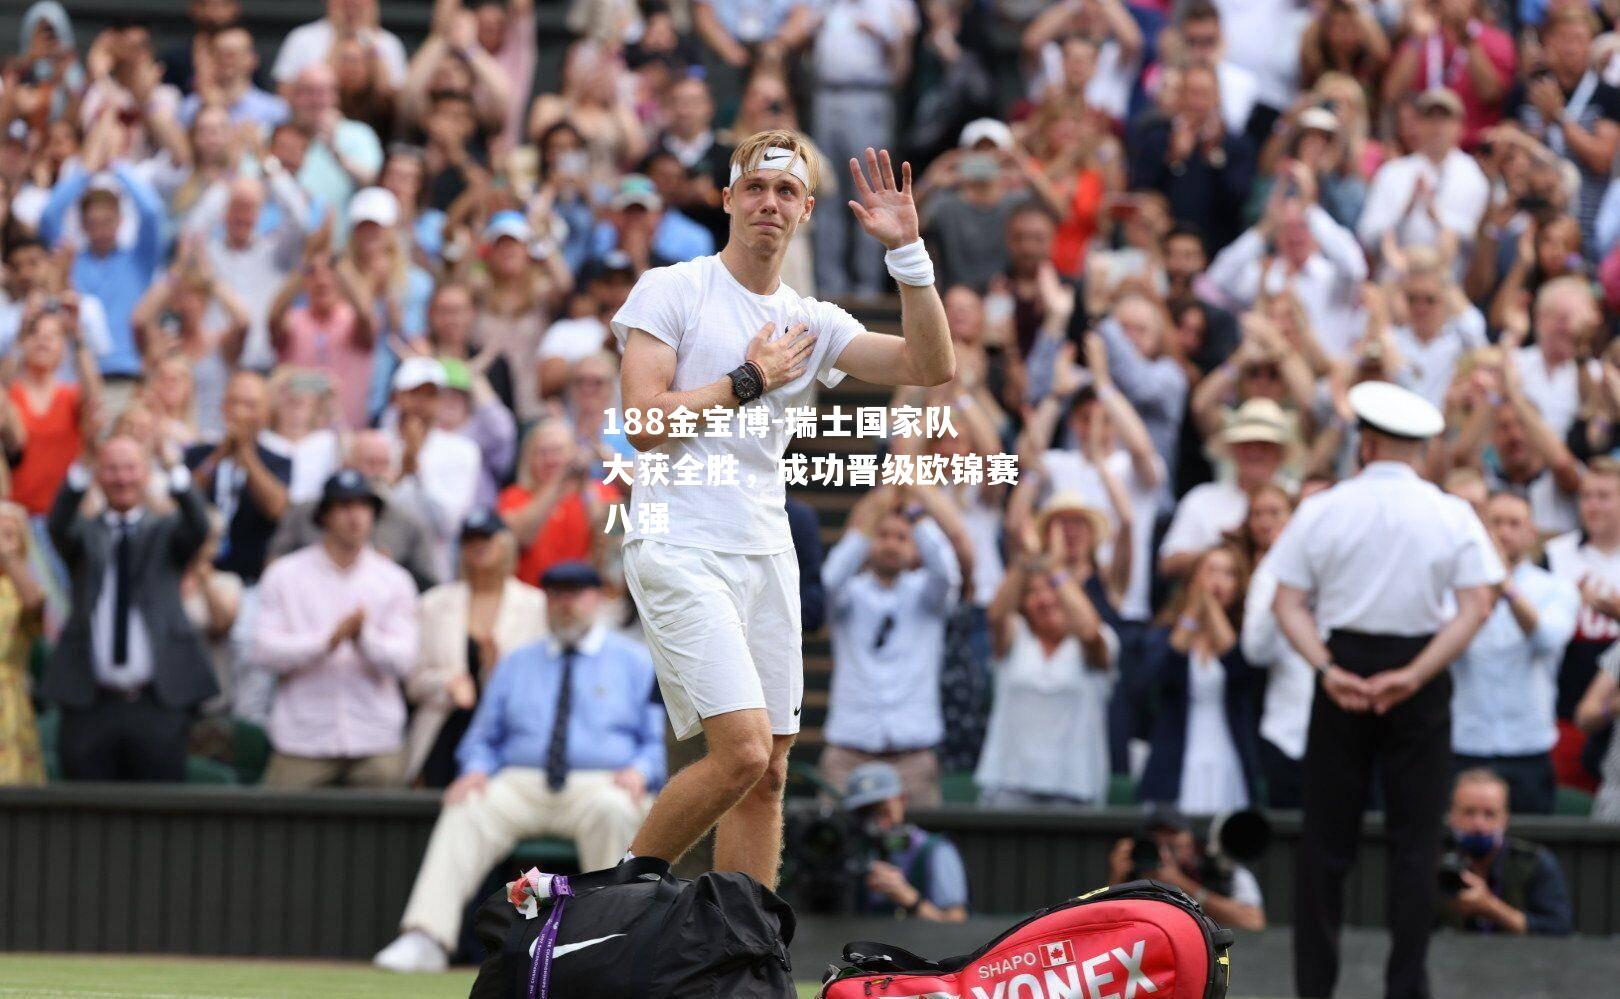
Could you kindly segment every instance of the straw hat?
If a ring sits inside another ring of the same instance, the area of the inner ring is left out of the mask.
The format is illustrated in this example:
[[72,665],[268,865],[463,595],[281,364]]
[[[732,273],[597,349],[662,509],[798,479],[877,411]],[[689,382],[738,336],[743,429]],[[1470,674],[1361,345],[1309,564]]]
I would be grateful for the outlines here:
[[1100,509],[1087,503],[1083,497],[1074,492],[1062,492],[1052,496],[1041,506],[1035,521],[1037,536],[1044,544],[1051,518],[1060,514],[1075,513],[1083,515],[1090,523],[1094,539],[1093,550],[1107,541],[1112,535],[1112,525],[1107,515]]
[[1240,443],[1271,443],[1281,447],[1285,450],[1284,464],[1291,462],[1300,446],[1294,422],[1276,401],[1264,398],[1255,398],[1246,401],[1229,415],[1225,426],[1213,443],[1212,450],[1218,458],[1229,456],[1231,446]]

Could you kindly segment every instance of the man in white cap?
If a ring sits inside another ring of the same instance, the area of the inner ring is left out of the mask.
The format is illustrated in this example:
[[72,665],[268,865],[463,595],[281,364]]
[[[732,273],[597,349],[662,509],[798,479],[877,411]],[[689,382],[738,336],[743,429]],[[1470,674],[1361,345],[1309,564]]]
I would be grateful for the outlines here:
[[[923,210],[923,223],[939,264],[942,285],[967,284],[982,294],[992,277],[1008,270],[1008,249],[1001,238],[1014,211],[1031,200],[1028,191],[1010,190],[1004,174],[1020,169],[1011,128],[997,119],[983,118],[970,121],[960,133],[958,148],[941,155],[929,167],[918,184],[918,198]],[[1025,172],[1026,183],[1033,176]]]
[[1458,147],[1465,121],[1462,101],[1448,89],[1434,88],[1422,93],[1412,103],[1417,115],[1416,149],[1406,156],[1386,161],[1373,177],[1357,227],[1358,236],[1369,251],[1377,254],[1386,233],[1393,232],[1399,246],[1436,246],[1446,232],[1465,246],[1470,245],[1488,206],[1491,187],[1478,163]]
[[474,505],[482,461],[478,445],[468,437],[437,427],[439,395],[448,385],[444,366],[435,358],[413,355],[401,363],[393,378],[393,405],[396,418],[389,435],[399,458],[395,491],[420,489],[427,501],[423,506],[432,513],[432,522],[428,525],[435,539],[436,561],[441,578],[453,578],[453,548],[461,526]]
[[1278,584],[1274,607],[1278,626],[1318,675],[1320,691],[1313,701],[1304,766],[1304,814],[1296,893],[1294,941],[1296,992],[1303,997],[1330,997],[1338,974],[1338,930],[1342,923],[1343,881],[1355,859],[1372,773],[1381,770],[1391,856],[1387,897],[1393,944],[1386,970],[1386,999],[1424,999],[1431,995],[1425,958],[1434,919],[1437,871],[1451,762],[1451,679],[1447,670],[1488,618],[1506,572],[1478,517],[1466,502],[1421,479],[1414,468],[1430,439],[1444,429],[1443,415],[1423,397],[1387,382],[1364,382],[1351,389],[1348,400],[1359,421],[1361,473],[1302,504],[1267,557]]
[[[633,855],[675,861],[716,825],[715,868],[748,873],[769,887],[776,883],[782,843],[782,798],[789,749],[800,727],[803,682],[799,572],[784,504],[781,462],[792,433],[788,411],[805,412],[815,398],[816,382],[834,387],[847,373],[872,384],[939,385],[954,377],[955,361],[948,326],[912,197],[909,163],[895,169],[888,154],[867,148],[865,165],[848,161],[859,200],[848,202],[862,228],[887,248],[886,265],[900,287],[902,337],[874,334],[837,306],[803,297],[781,282],[782,261],[795,234],[814,211],[819,155],[800,133],[776,129],[749,137],[735,150],[722,204],[731,218],[729,240],[722,253],[645,272],[610,325],[622,351],[622,427],[645,465],[668,459],[668,474],[638,474],[625,527],[623,574],[641,614],[668,713],[679,738],[706,735],[708,755],[673,778],[630,848]],[[671,431],[685,422],[670,417],[693,413],[693,433]],[[681,469],[705,469],[708,474],[685,486]]]

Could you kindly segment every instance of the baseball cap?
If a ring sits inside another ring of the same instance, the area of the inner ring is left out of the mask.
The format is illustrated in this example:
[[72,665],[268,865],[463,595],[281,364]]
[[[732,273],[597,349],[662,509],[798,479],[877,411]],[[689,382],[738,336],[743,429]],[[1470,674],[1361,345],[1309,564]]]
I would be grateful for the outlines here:
[[1303,130],[1311,130],[1323,132],[1330,134],[1336,134],[1339,128],[1338,117],[1331,111],[1325,108],[1317,107],[1306,108],[1298,117],[1298,126]]
[[582,275],[581,284],[586,284],[609,276],[628,275],[632,280],[635,276],[635,266],[629,255],[622,250],[614,249],[603,255],[599,260],[587,265]]
[[489,538],[503,532],[508,528],[502,518],[493,509],[483,508],[472,512],[463,523],[461,534],[462,538],[473,537]]
[[407,392],[425,385],[443,387],[447,385],[447,377],[444,365],[438,359],[419,355],[405,358],[395,372],[392,384],[393,392]]
[[603,582],[598,572],[590,563],[579,560],[571,560],[554,564],[543,573],[540,579],[541,589],[582,589],[600,587]]
[[351,227],[364,222],[371,222],[386,227],[393,227],[399,220],[400,209],[396,196],[390,191],[381,187],[370,187],[361,190],[355,194],[349,204],[347,216]]
[[1465,110],[1457,95],[1449,89],[1436,87],[1425,91],[1417,98],[1414,106],[1420,114],[1427,115],[1437,111],[1443,111],[1455,118],[1462,118]]
[[1002,150],[1011,150],[1015,146],[1011,130],[1004,122],[990,118],[981,118],[969,122],[960,132],[959,147],[970,150],[983,141],[989,140]]
[[316,523],[320,524],[330,507],[339,503],[361,500],[368,501],[378,513],[383,508],[383,501],[365,476],[355,469],[345,467],[328,478],[324,485],[314,513]]
[[483,232],[483,242],[492,243],[503,237],[512,238],[526,244],[532,239],[532,232],[527,220],[521,212],[509,209],[493,213]]
[[630,207],[640,207],[652,212],[660,211],[664,205],[652,181],[644,175],[632,174],[623,178],[611,202],[611,207],[615,210],[623,210]]
[[904,791],[903,783],[897,769],[883,762],[868,762],[853,769],[847,780],[842,803],[846,811],[853,811],[883,801],[903,795]]

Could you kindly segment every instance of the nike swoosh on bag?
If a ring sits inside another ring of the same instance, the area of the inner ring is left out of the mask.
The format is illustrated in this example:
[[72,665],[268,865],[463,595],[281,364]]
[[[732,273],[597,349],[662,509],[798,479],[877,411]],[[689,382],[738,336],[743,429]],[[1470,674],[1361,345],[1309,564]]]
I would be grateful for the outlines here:
[[[627,936],[623,933],[619,933],[566,945],[555,946],[553,952],[553,958],[559,958],[573,952],[577,951],[620,937]],[[532,958],[538,942],[538,938],[530,944],[529,953]]]

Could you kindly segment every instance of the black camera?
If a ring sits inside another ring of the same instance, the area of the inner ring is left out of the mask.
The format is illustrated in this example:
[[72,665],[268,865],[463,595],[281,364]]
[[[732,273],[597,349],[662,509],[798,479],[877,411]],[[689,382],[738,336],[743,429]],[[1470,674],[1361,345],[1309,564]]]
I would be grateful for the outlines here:
[[1139,835],[1132,838],[1131,863],[1128,880],[1138,880],[1153,877],[1162,864],[1161,848],[1157,840],[1150,835]]
[[1438,886],[1442,895],[1448,898],[1454,898],[1466,888],[1466,883],[1462,876],[1463,872],[1469,869],[1469,862],[1455,849],[1446,851],[1442,856],[1437,869]]
[[[1230,896],[1234,893],[1237,867],[1258,861],[1268,848],[1273,833],[1269,821],[1258,810],[1247,809],[1216,816],[1211,822],[1208,838],[1198,841],[1198,868],[1192,874],[1199,883],[1213,893]],[[1185,828],[1184,821],[1151,816],[1132,841],[1130,880],[1153,877],[1161,864],[1160,846],[1153,831],[1164,828]]]
[[784,824],[784,853],[780,892],[794,907],[821,914],[850,914],[856,912],[871,864],[889,854],[887,840],[866,830],[864,811],[849,812],[832,806],[821,806],[813,810],[788,814]]
[[1239,865],[1247,865],[1259,860],[1269,847],[1272,830],[1269,822],[1259,810],[1245,809],[1218,816],[1211,823],[1208,840],[1202,855],[1198,877],[1200,883],[1214,893],[1230,896],[1234,894],[1236,871]]

